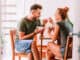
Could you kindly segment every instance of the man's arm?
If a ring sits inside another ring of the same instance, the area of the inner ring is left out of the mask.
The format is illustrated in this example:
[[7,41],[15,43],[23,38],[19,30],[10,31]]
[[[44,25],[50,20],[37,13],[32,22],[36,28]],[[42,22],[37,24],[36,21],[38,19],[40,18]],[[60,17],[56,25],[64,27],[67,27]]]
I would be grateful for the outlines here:
[[41,30],[35,29],[36,30],[31,33],[26,35],[25,34],[24,32],[19,32],[19,39],[22,40],[27,39],[36,35],[36,34],[41,32]]
[[35,35],[35,34],[34,30],[32,33],[25,35],[25,31],[27,31],[26,27],[27,29],[25,22],[25,20],[23,19],[20,24],[19,27],[19,39],[22,40],[27,39]]
[[25,33],[24,32],[19,32],[19,39],[22,40],[27,39],[35,35],[37,33],[33,32],[32,33],[25,35]]

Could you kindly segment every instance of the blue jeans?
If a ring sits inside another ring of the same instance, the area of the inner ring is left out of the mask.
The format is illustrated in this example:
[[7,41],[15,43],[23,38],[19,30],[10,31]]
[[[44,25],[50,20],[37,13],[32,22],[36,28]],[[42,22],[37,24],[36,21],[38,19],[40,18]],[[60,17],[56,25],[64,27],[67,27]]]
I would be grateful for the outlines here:
[[20,52],[21,53],[25,53],[23,52],[27,53],[31,52],[31,44],[33,40],[16,40],[15,43],[15,47],[16,51]]

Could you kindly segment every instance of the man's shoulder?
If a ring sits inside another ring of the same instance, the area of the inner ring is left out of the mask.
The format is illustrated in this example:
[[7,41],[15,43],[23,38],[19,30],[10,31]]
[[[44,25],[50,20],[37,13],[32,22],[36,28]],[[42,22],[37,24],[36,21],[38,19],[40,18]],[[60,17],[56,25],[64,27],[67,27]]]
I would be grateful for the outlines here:
[[27,22],[28,19],[25,17],[24,16],[21,20],[21,23],[26,22]]

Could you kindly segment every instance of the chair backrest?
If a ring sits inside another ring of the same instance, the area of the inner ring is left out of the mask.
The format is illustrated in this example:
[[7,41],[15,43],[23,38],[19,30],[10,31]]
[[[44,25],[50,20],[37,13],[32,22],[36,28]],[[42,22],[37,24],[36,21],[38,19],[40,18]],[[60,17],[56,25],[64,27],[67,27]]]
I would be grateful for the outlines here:
[[16,51],[15,50],[15,42],[14,44],[16,35],[16,30],[10,30],[10,32],[11,44],[12,52]]
[[71,52],[69,49],[69,45],[72,44],[73,40],[73,37],[69,36],[68,35],[67,40],[65,51],[64,56],[64,60],[67,60],[67,57],[70,56],[71,58],[72,54],[72,52],[71,54],[72,50],[72,46],[71,48]]

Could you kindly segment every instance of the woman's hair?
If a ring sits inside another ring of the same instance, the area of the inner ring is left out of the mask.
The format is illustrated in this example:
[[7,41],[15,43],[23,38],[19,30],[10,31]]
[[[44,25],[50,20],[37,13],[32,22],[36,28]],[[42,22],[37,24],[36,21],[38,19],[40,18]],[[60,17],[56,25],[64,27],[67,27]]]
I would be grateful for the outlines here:
[[67,7],[63,7],[65,8],[58,8],[59,14],[60,14],[62,19],[65,20],[67,18],[67,14],[69,10],[69,8]]

